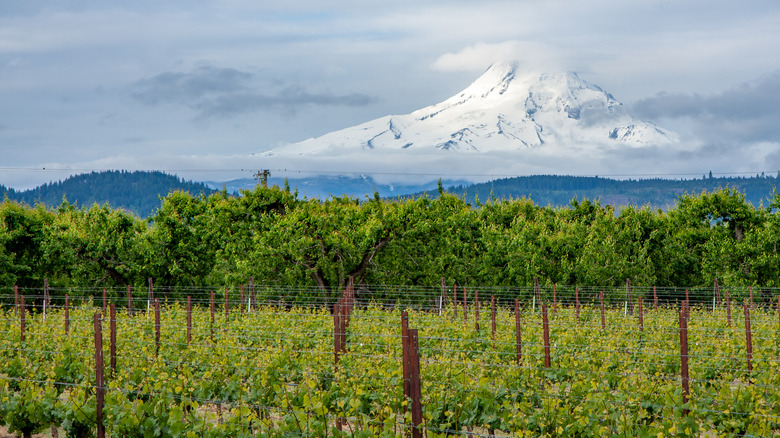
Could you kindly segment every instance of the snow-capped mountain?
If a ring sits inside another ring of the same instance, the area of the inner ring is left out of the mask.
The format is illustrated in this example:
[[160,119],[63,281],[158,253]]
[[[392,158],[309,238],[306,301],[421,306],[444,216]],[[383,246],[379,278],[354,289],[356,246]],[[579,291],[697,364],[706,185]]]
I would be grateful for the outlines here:
[[493,65],[465,90],[442,102],[404,115],[391,115],[259,154],[263,156],[286,155],[325,155],[333,151],[363,150],[368,151],[397,150],[439,151],[507,152],[542,147],[546,144],[586,146],[593,145],[636,148],[645,146],[670,144],[677,141],[677,135],[647,122],[638,120],[631,116],[622,104],[606,91],[581,79],[574,73],[545,74],[520,72],[515,64],[503,63]]

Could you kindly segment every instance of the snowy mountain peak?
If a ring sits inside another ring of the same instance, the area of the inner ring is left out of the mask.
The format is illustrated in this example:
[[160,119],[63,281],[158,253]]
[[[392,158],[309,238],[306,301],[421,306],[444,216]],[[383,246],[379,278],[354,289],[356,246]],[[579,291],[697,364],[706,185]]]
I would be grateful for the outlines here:
[[561,146],[582,147],[605,145],[613,147],[639,147],[676,142],[675,134],[634,118],[613,96],[597,86],[584,81],[575,73],[544,73],[521,71],[515,63],[499,63],[492,65],[477,79],[461,92],[442,102],[405,115],[388,116],[261,154],[263,155],[305,155],[326,154],[336,149],[342,152],[350,150],[426,150],[485,152],[492,151],[517,151],[549,144]]

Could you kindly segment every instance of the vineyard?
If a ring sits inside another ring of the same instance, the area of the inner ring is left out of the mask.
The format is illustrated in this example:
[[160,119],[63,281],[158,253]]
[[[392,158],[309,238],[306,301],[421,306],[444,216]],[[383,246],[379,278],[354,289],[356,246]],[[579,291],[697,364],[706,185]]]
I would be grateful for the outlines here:
[[644,287],[600,288],[561,288],[542,286],[521,289],[444,286],[440,288],[405,288],[407,300],[392,298],[379,286],[347,287],[337,299],[317,295],[317,289],[298,291],[308,299],[284,300],[284,295],[261,294],[262,287],[218,289],[191,288],[183,297],[127,290],[24,289],[0,295],[0,423],[27,436],[50,427],[74,436],[148,437],[153,436],[361,436],[780,436],[780,300],[777,289],[713,288],[691,290]]

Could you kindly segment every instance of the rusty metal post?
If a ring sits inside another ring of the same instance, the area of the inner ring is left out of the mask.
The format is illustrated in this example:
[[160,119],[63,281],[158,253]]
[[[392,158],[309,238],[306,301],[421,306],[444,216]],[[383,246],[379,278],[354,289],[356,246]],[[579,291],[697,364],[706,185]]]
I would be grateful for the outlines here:
[[96,382],[95,380],[96,401],[96,410],[97,438],[105,438],[105,432],[103,422],[103,409],[105,390],[103,368],[104,364],[103,357],[102,326],[100,313],[94,313],[94,320],[95,362]]
[[464,285],[462,290],[463,294],[462,308],[464,317],[464,322],[467,322],[468,318],[467,317],[467,289]]
[[132,299],[131,286],[127,284],[127,307],[128,317],[132,317]]
[[160,349],[160,312],[159,299],[155,298],[154,301],[155,323],[155,338],[156,354],[158,354]]
[[[338,364],[341,352],[341,342],[342,338],[340,332],[343,326],[342,321],[342,305],[340,299],[334,306],[334,310],[333,314],[334,320],[334,382],[337,378]],[[337,430],[342,431],[342,418],[337,416],[335,423]]]
[[[685,309],[685,305],[684,304],[680,310],[679,321],[681,369],[682,391],[682,398],[683,404],[688,404],[689,389],[688,350],[688,342],[687,313]],[[688,414],[688,409],[684,407],[683,412],[684,416]]]
[[20,340],[23,344],[26,340],[25,335],[25,327],[26,323],[25,318],[26,315],[25,296],[21,294],[20,299]]
[[65,295],[64,317],[64,330],[66,335],[70,334],[69,333],[70,320],[69,313],[69,294]]
[[653,286],[654,304],[654,310],[657,311],[658,309],[658,298],[656,288],[656,286]]
[[453,318],[457,318],[457,284],[453,284],[453,310],[454,308]]
[[408,329],[410,352],[410,385],[412,424],[412,438],[422,438],[423,434],[422,425],[423,421],[421,397],[421,388],[420,367],[419,352],[418,329]]
[[[402,358],[403,382],[403,391],[404,397],[408,399],[411,397],[410,390],[410,384],[409,365],[410,361],[409,354],[408,321],[408,313],[404,309],[401,316]],[[408,406],[404,405],[404,411],[406,412]]]
[[604,295],[603,291],[600,291],[600,302],[601,316],[601,320],[602,330],[606,330],[605,319],[604,296]]
[[496,335],[496,316],[495,301],[495,297],[491,295],[491,317],[492,339],[495,339]]
[[44,321],[45,319],[46,309],[50,307],[50,298],[49,283],[48,278],[44,279]]
[[113,376],[116,372],[116,355],[117,333],[117,328],[116,313],[115,304],[112,302],[110,305],[110,347],[110,368]]
[[544,364],[545,368],[551,368],[550,346],[549,327],[547,308],[546,303],[542,301],[542,310],[543,328],[544,350]]
[[720,305],[721,301],[721,297],[719,283],[717,277],[715,277],[714,282],[714,288],[716,296],[717,301],[717,305]]
[[522,365],[522,350],[521,329],[521,325],[519,304],[519,300],[515,298],[515,323],[516,345],[516,363],[518,366]]
[[215,311],[214,293],[213,289],[210,293],[210,333],[211,341],[214,342],[214,333]]
[[731,321],[732,317],[731,312],[731,308],[730,293],[728,288],[725,292],[726,296],[727,317],[728,326],[731,327]]
[[639,328],[640,332],[643,332],[643,301],[642,297],[639,297],[638,300],[639,323]]
[[191,296],[188,295],[187,298],[186,317],[187,331],[186,335],[187,343],[188,345],[191,341],[192,321],[192,316],[191,312],[192,308],[191,301]]
[[475,288],[474,297],[475,320],[475,331],[479,331],[480,330],[479,321],[479,303],[478,290],[476,289]]
[[224,293],[224,306],[225,318],[227,322],[227,320],[229,316],[229,301],[228,288],[225,288]]
[[579,324],[580,320],[580,306],[579,293],[579,289],[575,287],[575,307],[577,324]]
[[749,374],[752,373],[752,355],[753,357],[752,338],[751,324],[750,313],[750,307],[748,303],[744,303],[745,323],[746,345],[746,352],[747,370]]

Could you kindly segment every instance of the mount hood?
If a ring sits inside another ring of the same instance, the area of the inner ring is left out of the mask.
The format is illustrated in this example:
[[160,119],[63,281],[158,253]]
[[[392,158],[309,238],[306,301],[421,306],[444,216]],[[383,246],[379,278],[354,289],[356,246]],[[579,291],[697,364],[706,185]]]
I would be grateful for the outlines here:
[[520,71],[515,64],[502,63],[493,65],[466,89],[443,102],[403,115],[391,115],[258,154],[260,156],[322,156],[353,151],[377,152],[410,150],[446,153],[514,152],[520,154],[523,150],[543,148],[547,145],[562,147],[575,146],[582,149],[592,146],[623,149],[667,145],[678,141],[676,134],[644,121],[635,119],[622,104],[606,91],[581,79],[576,73],[532,73]]

